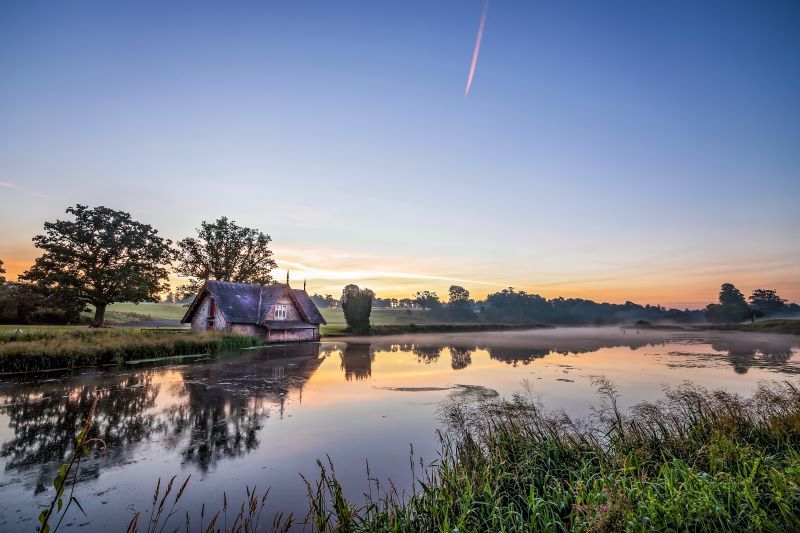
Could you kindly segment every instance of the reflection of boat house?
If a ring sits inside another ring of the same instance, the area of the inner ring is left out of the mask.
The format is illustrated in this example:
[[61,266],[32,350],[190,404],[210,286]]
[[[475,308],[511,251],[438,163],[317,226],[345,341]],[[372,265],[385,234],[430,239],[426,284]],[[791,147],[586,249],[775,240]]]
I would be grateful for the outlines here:
[[267,338],[268,342],[278,342],[316,340],[320,339],[320,325],[326,323],[315,304],[304,290],[292,289],[288,284],[256,285],[210,280],[205,283],[182,319],[182,323],[191,323],[193,331],[222,331]]

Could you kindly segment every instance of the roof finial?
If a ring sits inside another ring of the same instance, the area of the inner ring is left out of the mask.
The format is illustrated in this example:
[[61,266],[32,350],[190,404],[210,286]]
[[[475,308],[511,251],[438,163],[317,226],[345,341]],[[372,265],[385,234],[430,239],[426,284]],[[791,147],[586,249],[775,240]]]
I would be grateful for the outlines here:
[[304,291],[306,291],[306,285],[307,279],[304,279],[303,290]]
[[288,287],[289,284],[289,271],[287,268],[286,279],[286,283]]

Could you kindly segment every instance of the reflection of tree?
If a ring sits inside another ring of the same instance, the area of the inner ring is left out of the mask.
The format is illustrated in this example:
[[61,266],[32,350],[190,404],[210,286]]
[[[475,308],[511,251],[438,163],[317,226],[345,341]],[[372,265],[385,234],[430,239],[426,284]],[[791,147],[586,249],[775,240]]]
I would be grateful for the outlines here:
[[543,358],[552,351],[548,348],[531,348],[509,347],[490,347],[488,350],[489,356],[494,359],[516,366],[520,363],[527,365],[532,361],[539,358]]
[[748,369],[755,366],[769,368],[784,367],[792,356],[794,349],[800,346],[800,342],[790,337],[786,338],[780,337],[755,337],[731,336],[717,339],[712,342],[712,348],[719,352],[727,352],[727,357],[737,373],[742,374],[746,373]]
[[361,380],[371,377],[372,369],[372,364],[375,352],[369,344],[348,344],[341,353],[341,367],[345,374],[346,381]]
[[[157,435],[163,435],[162,445],[168,448],[179,448],[185,460],[196,463],[203,470],[211,467],[221,458],[241,456],[259,446],[257,432],[271,408],[278,407],[282,414],[285,395],[302,388],[321,363],[318,344],[303,343],[284,347],[273,347],[206,364],[189,365],[179,368],[184,380],[161,387],[153,377],[163,377],[166,371],[157,369],[120,373],[90,373],[88,377],[68,378],[63,382],[4,384],[2,391],[11,388],[12,393],[0,396],[0,411],[8,416],[13,435],[0,448],[0,456],[6,459],[6,471],[38,471],[35,491],[40,492],[49,486],[57,469],[74,448],[74,439],[96,394],[99,398],[91,435],[102,439],[108,444],[104,451],[93,450],[81,469],[81,478],[96,478],[104,467],[130,461],[138,444]],[[160,391],[180,404],[158,411],[155,400]]]
[[435,362],[439,359],[443,346],[418,345],[414,345],[412,349],[412,353],[417,356],[418,361],[427,364]]
[[58,384],[38,387],[27,384],[17,385],[14,395],[5,396],[5,403],[0,410],[9,417],[9,426],[15,435],[0,447],[0,456],[7,458],[6,471],[39,468],[35,492],[39,493],[49,486],[54,471],[74,449],[76,436],[95,396],[99,398],[90,435],[104,440],[108,448],[101,455],[93,451],[81,470],[82,478],[98,477],[101,464],[113,464],[125,460],[125,451],[128,446],[147,438],[158,426],[153,414],[145,413],[153,406],[160,387],[151,383],[152,372],[119,376],[119,381],[112,386],[98,387],[98,383]]
[[471,356],[475,348],[460,346],[462,347],[450,346],[449,349],[451,357],[451,366],[453,370],[459,370],[468,367],[471,363]]

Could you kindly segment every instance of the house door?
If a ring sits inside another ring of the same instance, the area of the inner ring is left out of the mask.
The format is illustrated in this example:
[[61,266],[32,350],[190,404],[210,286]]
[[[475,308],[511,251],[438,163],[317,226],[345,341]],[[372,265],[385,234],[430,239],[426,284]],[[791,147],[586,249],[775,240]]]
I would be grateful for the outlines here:
[[214,299],[210,299],[209,311],[207,319],[207,331],[214,331],[215,316],[216,310],[216,303]]

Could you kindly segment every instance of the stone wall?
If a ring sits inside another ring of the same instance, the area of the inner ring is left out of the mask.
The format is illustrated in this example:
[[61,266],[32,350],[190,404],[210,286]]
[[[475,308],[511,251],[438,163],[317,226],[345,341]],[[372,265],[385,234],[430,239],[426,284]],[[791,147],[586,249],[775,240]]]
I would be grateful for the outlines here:
[[289,342],[310,341],[319,339],[319,327],[314,327],[316,328],[310,329],[270,330],[268,335],[268,339],[270,343],[281,342]]
[[[207,331],[208,316],[210,307],[211,295],[206,295],[192,318],[191,327],[193,331]],[[214,327],[214,331],[226,331],[227,323],[218,306],[217,306],[215,314]]]
[[259,337],[262,337],[266,335],[266,329],[262,327],[251,324],[233,324],[229,326],[229,331],[236,334]]

